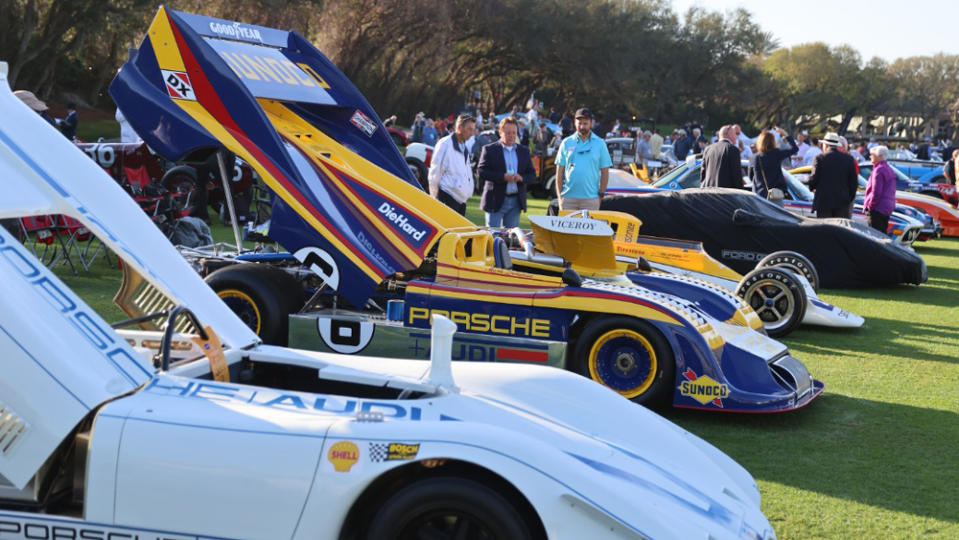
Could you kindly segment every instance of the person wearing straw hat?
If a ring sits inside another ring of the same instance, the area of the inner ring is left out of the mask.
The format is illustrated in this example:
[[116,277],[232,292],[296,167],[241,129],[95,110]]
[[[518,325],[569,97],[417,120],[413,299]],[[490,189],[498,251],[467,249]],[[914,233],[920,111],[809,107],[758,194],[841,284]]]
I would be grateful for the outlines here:
[[53,126],[57,127],[56,121],[48,114],[48,107],[45,102],[36,97],[35,94],[30,91],[24,90],[18,90],[13,93],[17,97],[29,107],[36,112]]
[[816,156],[812,163],[812,171],[809,178],[808,187],[815,192],[813,206],[818,218],[828,218],[832,217],[851,218],[852,203],[855,197],[858,185],[858,177],[854,158],[838,149],[840,142],[838,134],[831,132],[825,135],[821,142],[823,153]]

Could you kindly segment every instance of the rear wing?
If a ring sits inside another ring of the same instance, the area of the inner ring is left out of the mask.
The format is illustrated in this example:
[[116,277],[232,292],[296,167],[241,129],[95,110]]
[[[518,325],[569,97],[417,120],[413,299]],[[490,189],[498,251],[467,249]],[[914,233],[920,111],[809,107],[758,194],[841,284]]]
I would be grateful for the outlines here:
[[121,69],[109,90],[131,125],[156,152],[174,160],[224,146],[255,168],[274,196],[270,236],[356,306],[363,306],[378,284],[394,273],[417,269],[447,228],[471,226],[470,222],[426,194],[416,182],[375,112],[344,74],[299,34],[280,30],[160,9],[138,51]]

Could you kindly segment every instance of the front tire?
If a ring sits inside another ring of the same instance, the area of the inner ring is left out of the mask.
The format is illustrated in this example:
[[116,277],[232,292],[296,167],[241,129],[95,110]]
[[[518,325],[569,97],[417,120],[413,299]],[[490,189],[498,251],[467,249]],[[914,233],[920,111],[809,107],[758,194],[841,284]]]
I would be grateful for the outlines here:
[[532,537],[524,520],[508,501],[495,491],[469,479],[447,477],[421,480],[400,490],[388,499],[373,517],[365,538],[369,540],[392,539],[401,540],[427,538],[448,538],[504,540],[528,540]]
[[613,390],[637,403],[649,406],[668,405],[675,371],[675,362],[669,346],[662,334],[647,322],[627,317],[604,317],[590,322],[578,339],[570,365],[572,369]]
[[820,283],[818,272],[812,262],[802,254],[794,251],[777,251],[766,256],[757,263],[756,269],[770,267],[783,267],[795,273],[803,275],[809,282],[814,291],[818,292]]
[[227,305],[235,313],[267,344],[286,346],[288,339],[288,315],[298,310],[303,302],[303,290],[298,280],[283,270],[263,264],[253,263],[241,263],[224,267],[209,274],[205,280],[208,284]]
[[790,271],[778,267],[756,268],[745,276],[737,287],[735,293],[746,301],[754,310],[763,322],[765,330],[770,337],[782,337],[793,331],[803,320],[807,306],[807,295],[799,281]]

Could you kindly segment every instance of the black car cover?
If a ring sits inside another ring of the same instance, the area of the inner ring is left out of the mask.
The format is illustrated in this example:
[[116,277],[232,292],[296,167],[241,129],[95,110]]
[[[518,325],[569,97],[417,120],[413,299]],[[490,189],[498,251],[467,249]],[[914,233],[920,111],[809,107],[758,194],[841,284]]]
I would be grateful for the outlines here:
[[642,220],[641,234],[702,242],[707,253],[742,274],[749,272],[761,258],[770,253],[782,250],[796,251],[807,257],[817,268],[823,288],[886,286],[902,283],[920,284],[928,279],[925,263],[916,253],[895,243],[888,237],[866,226],[847,219],[814,219],[801,217],[751,193],[732,189],[689,189],[636,195],[607,197],[602,202],[601,209],[626,212]]

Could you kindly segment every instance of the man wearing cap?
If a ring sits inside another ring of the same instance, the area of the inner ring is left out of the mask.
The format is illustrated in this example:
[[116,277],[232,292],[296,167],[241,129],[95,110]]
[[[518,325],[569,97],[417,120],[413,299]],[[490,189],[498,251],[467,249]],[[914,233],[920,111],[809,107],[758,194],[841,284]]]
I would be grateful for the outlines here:
[[465,143],[473,135],[475,128],[475,120],[471,115],[461,114],[456,118],[454,132],[440,139],[436,145],[428,175],[430,195],[442,202],[460,214],[465,216],[467,200],[472,196],[474,188],[473,174],[469,162],[469,156]]
[[867,215],[869,226],[884,234],[887,232],[889,218],[895,207],[896,176],[891,167],[887,162],[888,154],[888,148],[883,145],[877,145],[870,149],[870,159],[874,166],[866,187],[864,205]]
[[812,171],[809,178],[808,187],[815,192],[813,208],[819,218],[827,218],[832,217],[851,218],[851,206],[856,194],[858,183],[855,159],[837,149],[840,142],[838,134],[830,132],[825,135],[822,140],[823,153],[816,156],[812,163]]
[[593,115],[589,109],[581,108],[575,112],[575,122],[576,132],[562,141],[555,160],[556,168],[556,189],[561,210],[599,210],[601,198],[605,195],[608,181],[609,168],[612,164],[608,149],[604,140],[592,132]]
[[702,165],[700,169],[701,187],[716,187],[742,189],[743,185],[743,180],[740,151],[737,146],[737,137],[733,125],[723,125],[718,132],[719,140],[709,146],[703,151]]
[[56,121],[48,114],[48,107],[43,101],[36,97],[34,93],[26,90],[17,90],[13,94],[22,101],[29,107],[40,115],[44,119],[52,125],[52,126],[57,127]]

